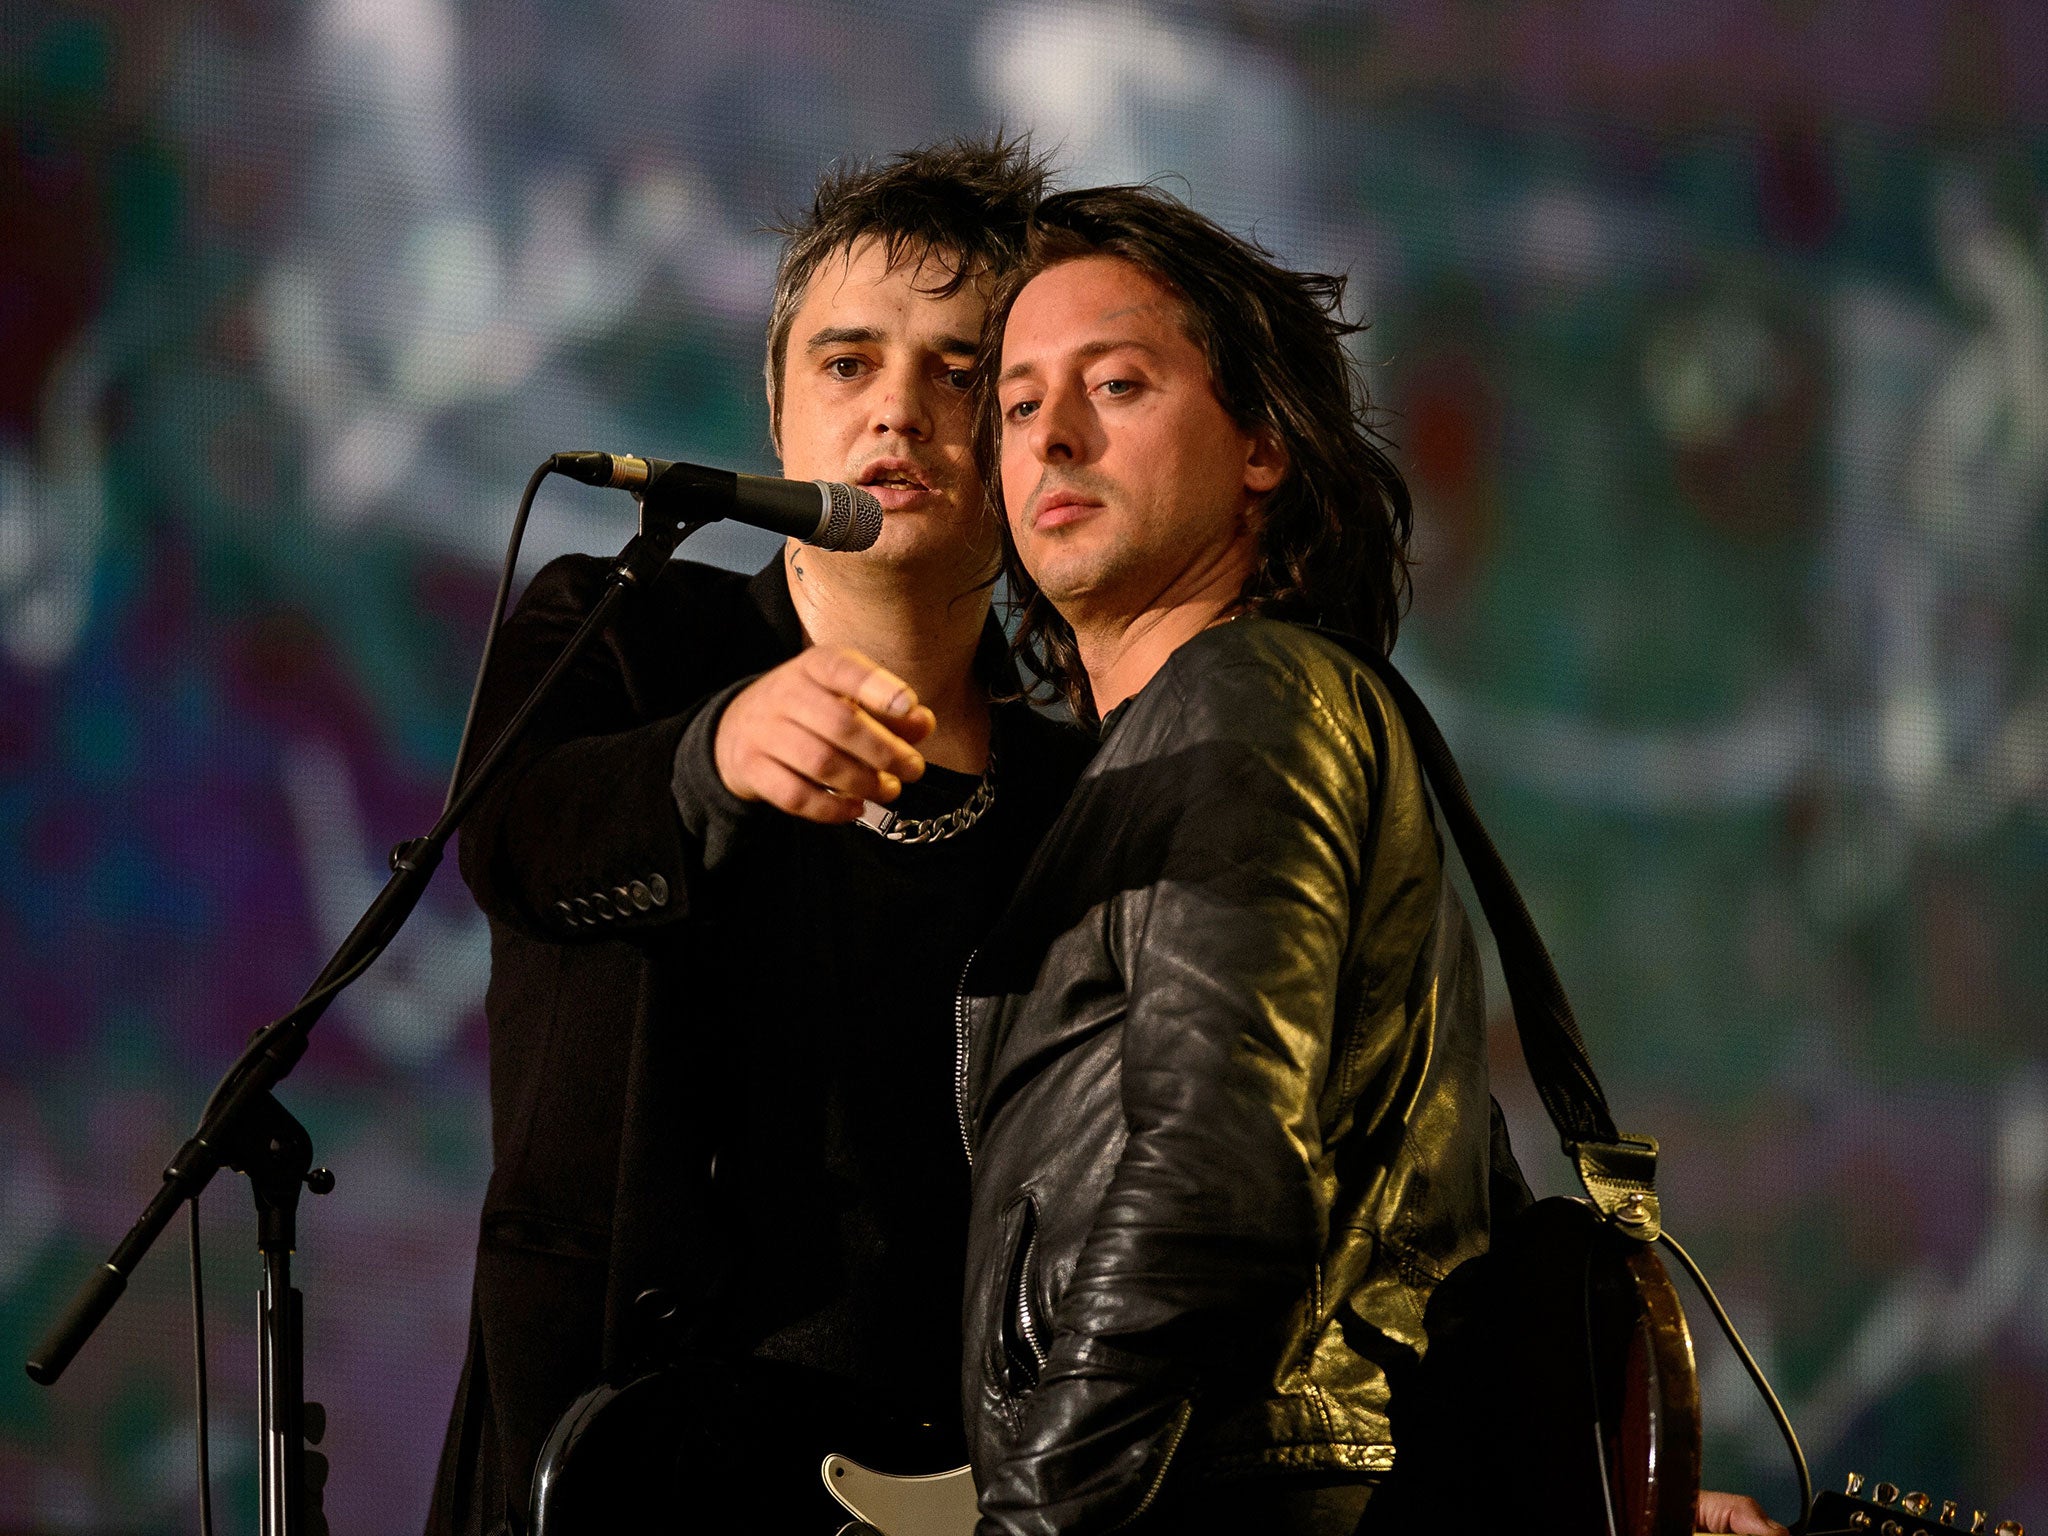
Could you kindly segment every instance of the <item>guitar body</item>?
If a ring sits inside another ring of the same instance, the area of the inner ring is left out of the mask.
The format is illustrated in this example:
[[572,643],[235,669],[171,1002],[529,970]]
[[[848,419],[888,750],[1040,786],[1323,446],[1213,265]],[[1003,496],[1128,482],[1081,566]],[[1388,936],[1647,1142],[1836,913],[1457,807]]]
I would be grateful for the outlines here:
[[775,1362],[743,1361],[666,1367],[587,1391],[556,1422],[536,1465],[529,1519],[532,1536],[610,1536],[623,1531],[656,1530],[677,1535],[759,1531],[784,1536],[825,1536],[877,1528],[889,1536],[971,1536],[976,1498],[958,1438],[894,1419],[859,1401],[832,1377]]
[[1430,1353],[1420,1369],[1393,1376],[1397,1472],[1375,1502],[1376,1514],[1412,1511],[1412,1524],[1453,1511],[1482,1528],[1553,1530],[1621,1536],[1691,1536],[1701,1473],[1697,1379],[1690,1338],[1675,1290],[1653,1247],[1616,1232],[1579,1200],[1540,1201],[1510,1222],[1490,1253],[1463,1266],[1439,1287],[1429,1310]]
[[862,1466],[839,1454],[826,1456],[820,1474],[835,1500],[867,1526],[888,1536],[971,1536],[979,1518],[978,1495],[971,1468],[964,1465],[948,1472],[919,1476],[888,1475]]

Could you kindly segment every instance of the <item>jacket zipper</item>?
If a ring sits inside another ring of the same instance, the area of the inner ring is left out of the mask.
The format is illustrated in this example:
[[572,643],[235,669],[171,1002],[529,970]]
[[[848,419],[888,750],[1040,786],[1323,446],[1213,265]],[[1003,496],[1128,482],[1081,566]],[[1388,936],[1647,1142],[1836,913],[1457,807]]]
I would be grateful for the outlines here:
[[955,1022],[956,1044],[955,1083],[956,1112],[963,1151],[970,1168],[973,1163],[973,1151],[969,1134],[966,1095],[968,1079],[969,1032],[968,1005],[965,988],[968,973],[978,952],[978,948],[971,952],[961,971],[955,998]]
[[1145,1515],[1158,1497],[1175,1454],[1184,1436],[1192,1412],[1192,1400],[1182,1402],[1171,1431],[1160,1467],[1139,1505],[1128,1517],[1109,1529],[1113,1531],[1121,1530],[1135,1523]]
[[1038,1232],[1035,1220],[1019,1268],[1016,1299],[1019,1332],[1031,1354],[1038,1372],[1042,1372],[1047,1362],[1047,1353],[1041,1341],[1030,1303],[1030,1281],[1033,1261],[1038,1243]]

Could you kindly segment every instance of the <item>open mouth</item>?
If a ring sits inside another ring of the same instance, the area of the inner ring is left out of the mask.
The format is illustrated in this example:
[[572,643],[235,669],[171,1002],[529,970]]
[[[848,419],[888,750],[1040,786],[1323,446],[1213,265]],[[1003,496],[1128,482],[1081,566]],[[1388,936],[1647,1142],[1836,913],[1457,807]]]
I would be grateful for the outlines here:
[[916,466],[901,460],[883,460],[871,465],[861,472],[858,483],[876,497],[887,510],[900,510],[934,494],[935,489],[930,479]]

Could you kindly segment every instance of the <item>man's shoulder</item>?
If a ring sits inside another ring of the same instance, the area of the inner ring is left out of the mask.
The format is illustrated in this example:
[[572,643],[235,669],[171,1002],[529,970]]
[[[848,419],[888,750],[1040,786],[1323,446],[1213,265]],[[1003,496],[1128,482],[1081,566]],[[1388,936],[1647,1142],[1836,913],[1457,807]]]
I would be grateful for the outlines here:
[[1161,715],[1211,723],[1226,733],[1256,731],[1262,724],[1294,720],[1305,714],[1347,734],[1362,727],[1376,731],[1398,718],[1398,710],[1381,679],[1364,657],[1336,636],[1291,622],[1249,615],[1203,632],[1178,648],[1163,666],[1156,681],[1165,685],[1157,709]]
[[[772,610],[774,593],[760,590],[766,578],[693,562],[671,561],[644,590],[630,592],[615,610],[599,648],[630,674],[639,705],[665,715],[737,679],[770,669],[800,649],[800,629],[793,640]],[[615,562],[586,555],[567,555],[550,562],[534,575],[520,599],[509,628],[513,645],[554,647],[576,628],[603,597]]]
[[[748,601],[752,574],[692,561],[673,560],[663,568],[640,601],[663,606],[683,604],[723,606]],[[522,607],[544,602],[588,607],[604,589],[616,562],[607,558],[573,553],[557,557],[542,567],[531,579],[520,602]]]

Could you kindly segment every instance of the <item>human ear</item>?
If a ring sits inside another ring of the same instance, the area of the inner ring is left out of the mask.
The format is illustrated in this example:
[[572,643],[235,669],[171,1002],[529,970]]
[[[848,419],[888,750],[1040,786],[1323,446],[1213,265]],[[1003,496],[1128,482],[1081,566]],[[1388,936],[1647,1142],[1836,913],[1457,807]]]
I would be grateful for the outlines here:
[[1258,426],[1247,435],[1243,485],[1246,491],[1255,496],[1262,496],[1274,490],[1285,478],[1290,466],[1290,458],[1277,433],[1267,426]]

